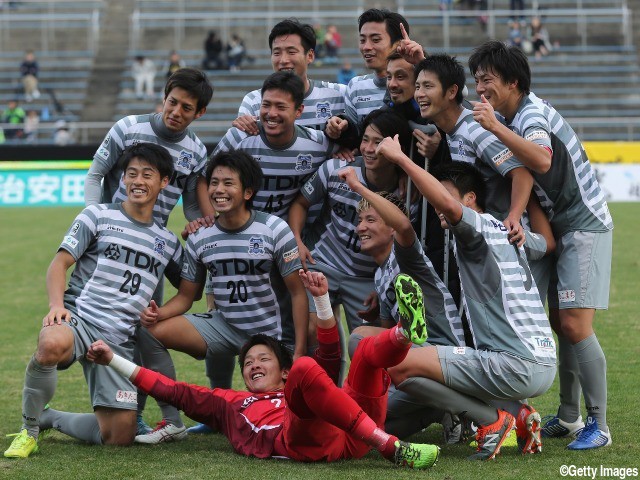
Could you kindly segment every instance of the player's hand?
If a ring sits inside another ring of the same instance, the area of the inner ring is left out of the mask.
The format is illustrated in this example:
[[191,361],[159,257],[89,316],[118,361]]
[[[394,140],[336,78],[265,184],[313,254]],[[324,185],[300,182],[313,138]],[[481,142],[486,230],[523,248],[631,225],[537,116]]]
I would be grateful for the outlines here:
[[243,115],[238,117],[232,122],[232,126],[235,127],[249,135],[258,135],[259,131],[257,122],[258,118],[250,115]]
[[411,40],[402,22],[400,25],[402,37],[396,49],[399,54],[409,63],[413,65],[417,65],[421,61],[425,59],[424,50],[422,46],[415,41]]
[[63,321],[69,323],[71,319],[71,315],[70,311],[63,307],[52,307],[49,312],[43,319],[43,327],[46,327],[58,324],[58,325],[62,325]]
[[525,235],[524,230],[522,226],[518,220],[514,220],[508,216],[503,222],[503,224],[506,228],[508,237],[511,244],[515,244],[519,247],[523,245],[525,241]]
[[481,102],[470,102],[473,106],[473,117],[486,131],[494,132],[499,123],[495,115],[495,111],[484,95],[481,95]]
[[325,276],[322,272],[310,271],[306,271],[300,268],[299,275],[305,288],[310,292],[313,297],[319,297],[323,295],[328,292],[328,284],[327,280]]
[[307,262],[314,265],[316,264],[316,262],[311,255],[310,251],[302,241],[297,242],[298,246],[299,256],[303,269],[306,270],[308,269]]
[[337,151],[335,152],[333,156],[338,159],[346,161],[349,163],[353,162],[358,151],[357,149],[350,149],[347,147],[342,147]]
[[348,187],[353,191],[357,193],[362,184],[359,179],[354,168],[352,167],[346,167],[338,170],[338,176],[347,183]]
[[413,129],[413,136],[416,140],[416,146],[419,153],[425,158],[430,159],[434,156],[440,144],[442,137],[437,129],[433,134],[429,135],[423,132],[418,129]]
[[397,133],[393,138],[389,137],[385,137],[378,145],[376,149],[376,154],[382,156],[392,163],[397,164],[404,155],[402,151],[401,146],[399,140],[399,136]]
[[189,235],[196,232],[199,228],[204,227],[209,227],[215,224],[215,216],[205,216],[187,223],[184,229],[181,233],[182,240],[186,240]]
[[341,118],[337,116],[333,116],[329,118],[326,124],[325,132],[328,137],[334,140],[338,139],[344,131],[346,131],[348,127],[348,120]]
[[373,290],[367,297],[363,303],[364,306],[369,308],[363,310],[359,310],[356,312],[359,318],[365,321],[369,322],[373,322],[378,319],[380,311],[378,297],[377,293]]
[[159,316],[159,308],[154,300],[151,300],[150,305],[143,310],[140,315],[141,325],[146,328],[148,328],[154,325],[158,322]]
[[98,340],[92,344],[86,354],[86,358],[90,361],[100,365],[108,365],[111,361],[114,355],[109,346],[102,340]]

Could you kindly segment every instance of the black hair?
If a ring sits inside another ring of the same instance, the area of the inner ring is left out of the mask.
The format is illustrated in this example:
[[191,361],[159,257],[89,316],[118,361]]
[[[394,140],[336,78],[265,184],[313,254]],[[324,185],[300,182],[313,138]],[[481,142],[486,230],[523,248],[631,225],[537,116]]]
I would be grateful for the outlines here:
[[498,41],[487,41],[475,49],[469,59],[469,67],[471,73],[474,77],[479,69],[485,72],[490,72],[500,77],[506,83],[517,82],[517,87],[520,92],[526,95],[530,94],[531,76],[531,70],[526,56],[520,48],[513,46],[508,46],[502,42]]
[[459,161],[453,161],[450,163],[444,163],[436,166],[431,173],[439,182],[447,181],[451,182],[458,190],[462,197],[468,192],[474,192],[476,196],[476,203],[483,211],[485,210],[486,190],[486,185],[482,175],[478,168],[471,163]]
[[262,97],[269,90],[280,90],[291,94],[296,108],[300,107],[304,99],[305,90],[303,81],[298,75],[290,71],[282,71],[271,74],[264,82],[261,91]]
[[141,143],[127,147],[124,151],[119,160],[119,168],[124,172],[128,167],[131,161],[135,158],[142,160],[149,164],[159,172],[161,178],[167,177],[172,178],[174,171],[174,164],[173,159],[167,149],[159,145],[150,143]]
[[244,368],[244,363],[247,353],[253,346],[260,345],[265,345],[271,350],[272,350],[278,360],[281,369],[289,370],[292,367],[293,361],[292,355],[282,342],[264,334],[255,334],[243,345],[240,351],[238,360],[241,369]]
[[412,133],[405,118],[404,118],[394,111],[389,109],[378,109],[371,112],[364,118],[362,128],[363,136],[367,126],[374,126],[383,137],[389,137],[393,138],[396,134],[399,135],[399,142],[403,150],[410,145]]
[[268,38],[268,44],[271,51],[273,42],[278,36],[293,35],[299,35],[305,54],[311,49],[316,50],[316,38],[314,28],[309,24],[301,23],[300,21],[294,18],[288,18],[276,24],[271,31]]
[[164,93],[165,100],[174,88],[180,88],[186,91],[197,100],[196,110],[199,112],[208,105],[211,100],[213,93],[213,87],[206,75],[203,71],[193,68],[180,68],[170,76],[165,86]]
[[263,178],[262,169],[256,160],[250,155],[244,151],[232,149],[226,152],[220,152],[216,155],[211,157],[206,168],[206,174],[207,184],[210,183],[213,171],[215,168],[220,166],[227,167],[238,173],[243,190],[250,188],[253,192],[251,198],[244,203],[249,210],[252,206],[255,196],[262,186]]
[[463,91],[466,80],[464,69],[461,63],[454,57],[444,54],[433,54],[421,61],[416,67],[415,74],[417,79],[421,71],[426,71],[434,73],[438,78],[444,93],[453,85],[457,85],[458,89],[455,100],[460,105],[463,99]]
[[386,31],[390,37],[392,44],[402,39],[402,32],[400,28],[400,24],[403,24],[407,33],[410,34],[410,27],[405,17],[398,13],[389,11],[388,9],[381,9],[371,8],[362,13],[358,19],[358,31],[360,32],[364,24],[369,22],[380,23],[385,23]]

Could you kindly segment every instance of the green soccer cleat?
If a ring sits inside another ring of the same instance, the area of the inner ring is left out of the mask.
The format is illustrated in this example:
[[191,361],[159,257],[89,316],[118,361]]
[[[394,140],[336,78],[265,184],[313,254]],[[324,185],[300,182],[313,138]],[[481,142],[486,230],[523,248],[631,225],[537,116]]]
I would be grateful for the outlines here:
[[394,285],[401,325],[404,333],[411,342],[417,345],[423,344],[427,339],[427,329],[422,291],[419,285],[408,275],[400,273],[395,278]]
[[419,444],[400,441],[396,441],[394,445],[395,447],[394,462],[397,467],[406,467],[414,469],[426,469],[434,466],[439,458],[440,449],[438,446],[429,444]]
[[28,458],[32,453],[36,453],[38,450],[37,440],[33,437],[29,435],[27,430],[23,429],[20,433],[7,435],[9,437],[15,437],[10,446],[4,453],[4,456],[8,458]]

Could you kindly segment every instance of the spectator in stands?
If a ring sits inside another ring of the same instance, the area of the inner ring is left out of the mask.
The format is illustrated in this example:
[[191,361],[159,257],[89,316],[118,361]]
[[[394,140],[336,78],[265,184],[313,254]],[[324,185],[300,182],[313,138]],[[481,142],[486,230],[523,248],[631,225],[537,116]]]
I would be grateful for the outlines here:
[[324,47],[324,41],[326,32],[324,28],[321,24],[316,22],[313,26],[314,31],[316,39],[315,58],[319,59],[323,58],[325,54]]
[[36,110],[31,109],[27,111],[26,117],[24,121],[24,127],[25,141],[28,143],[36,143],[38,132],[40,120],[40,116]]
[[[222,42],[216,31],[210,30],[204,44],[204,48],[205,56],[202,62],[202,70],[208,70],[213,68],[218,69],[223,69],[223,61],[221,57],[223,46]],[[211,66],[215,64],[215,68]]]
[[347,59],[345,59],[342,64],[342,65],[337,74],[337,82],[341,84],[348,85],[349,81],[356,76],[356,72],[352,67],[351,62]]
[[244,41],[240,38],[238,34],[233,34],[227,46],[227,52],[229,71],[238,71],[246,52],[245,47]]
[[515,21],[511,21],[509,24],[509,32],[507,42],[508,46],[513,46],[519,48],[523,48],[523,37],[519,22]]
[[341,36],[337,29],[336,25],[329,25],[326,32],[324,39],[324,44],[326,51],[326,63],[337,63],[338,59],[337,58],[339,50],[342,45],[342,41]]
[[15,125],[15,128],[12,127],[3,129],[6,140],[19,139],[24,136],[23,124],[26,116],[25,112],[19,105],[17,99],[9,101],[7,109],[4,110],[1,118],[0,119],[0,123]]
[[533,17],[528,31],[528,39],[530,40],[535,58],[539,59],[549,54],[552,48],[552,46],[548,32],[542,23],[540,17]]
[[38,78],[39,67],[33,51],[27,49],[22,63],[21,64],[20,69],[26,102],[29,102],[40,97],[40,93],[38,89]]
[[181,58],[180,54],[176,51],[172,50],[168,61],[165,65],[164,70],[166,74],[167,79],[176,71],[182,68],[186,67],[186,63]]
[[55,131],[53,135],[53,143],[57,146],[64,146],[69,145],[75,143],[73,136],[66,121],[63,118],[55,122]]
[[143,55],[137,55],[132,66],[132,73],[135,83],[135,94],[138,99],[142,99],[145,95],[148,98],[154,98],[154,81],[156,73],[156,67],[153,61]]

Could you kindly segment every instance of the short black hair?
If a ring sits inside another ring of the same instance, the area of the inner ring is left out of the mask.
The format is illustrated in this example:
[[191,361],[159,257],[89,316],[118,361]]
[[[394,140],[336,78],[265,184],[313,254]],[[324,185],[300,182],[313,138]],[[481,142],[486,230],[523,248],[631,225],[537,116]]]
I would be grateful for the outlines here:
[[261,91],[261,95],[264,96],[264,93],[269,90],[280,90],[291,94],[296,108],[300,107],[304,99],[305,90],[303,81],[298,75],[291,71],[282,71],[271,74],[264,82]]
[[271,51],[273,42],[276,37],[295,34],[299,36],[305,53],[312,49],[315,51],[316,47],[316,38],[314,29],[310,24],[302,23],[298,20],[294,18],[288,18],[276,24],[271,31],[268,38],[268,44]]
[[247,353],[253,346],[260,345],[265,345],[271,350],[272,350],[278,360],[281,369],[286,370],[290,370],[293,363],[293,359],[291,353],[282,342],[264,334],[254,334],[241,348],[238,359],[241,370],[244,366],[244,363]]
[[162,178],[167,177],[171,178],[174,173],[174,161],[167,149],[159,145],[151,143],[141,143],[127,147],[124,151],[119,160],[119,167],[124,173],[131,161],[135,158],[142,160],[149,164],[157,170]]
[[210,103],[213,93],[213,87],[205,73],[198,69],[185,67],[177,70],[170,76],[165,86],[164,93],[165,100],[174,88],[180,88],[186,91],[197,100],[197,104],[196,108],[198,113]]
[[469,162],[453,161],[449,163],[444,163],[436,166],[431,173],[439,182],[447,181],[451,182],[458,190],[462,197],[468,192],[474,192],[476,196],[476,203],[483,211],[485,210],[486,190],[486,185],[483,177],[479,169]]
[[519,91],[526,95],[530,94],[531,76],[531,72],[528,60],[525,54],[520,48],[513,46],[509,46],[499,41],[487,41],[475,49],[469,59],[469,66],[472,76],[475,76],[479,69],[487,72],[491,72],[499,77],[506,83],[517,82],[517,87]]
[[380,23],[385,23],[387,33],[390,37],[392,44],[402,39],[402,32],[400,28],[400,24],[403,24],[407,33],[410,34],[410,27],[405,17],[399,13],[393,12],[387,9],[370,8],[361,14],[358,19],[358,31],[360,32],[364,24],[369,22]]
[[244,151],[232,149],[226,152],[220,152],[214,156],[212,156],[207,165],[205,173],[208,185],[210,183],[213,171],[215,168],[220,166],[227,167],[238,173],[243,190],[250,188],[253,193],[250,199],[245,202],[246,207],[250,209],[253,204],[253,200],[262,186],[263,178],[262,169],[256,160],[250,155]]
[[434,54],[429,56],[417,64],[415,73],[417,79],[421,71],[426,71],[434,73],[438,78],[444,92],[453,85],[457,85],[458,89],[456,96],[456,102],[461,105],[463,98],[463,90],[466,82],[466,78],[463,66],[456,58],[446,54]]
[[410,145],[412,134],[406,119],[401,116],[393,110],[389,109],[378,109],[370,112],[363,120],[362,133],[362,137],[368,126],[374,126],[383,137],[389,137],[393,138],[397,133],[400,144],[404,150]]

